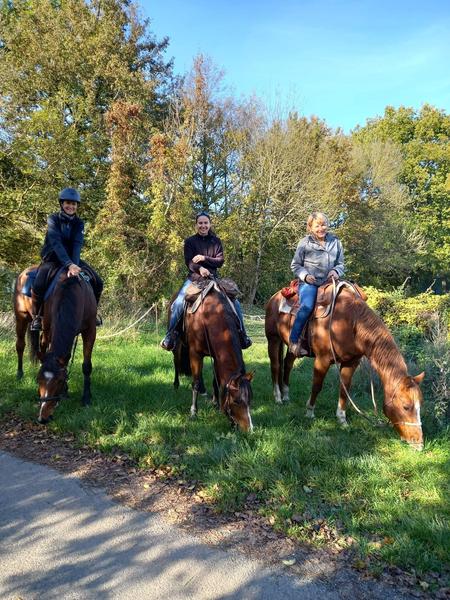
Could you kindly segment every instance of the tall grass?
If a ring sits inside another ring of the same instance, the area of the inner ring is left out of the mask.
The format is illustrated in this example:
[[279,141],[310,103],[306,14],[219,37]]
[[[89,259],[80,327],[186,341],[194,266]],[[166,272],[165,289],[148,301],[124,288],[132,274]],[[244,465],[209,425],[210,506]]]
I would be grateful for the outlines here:
[[[55,421],[49,426],[57,433],[73,432],[78,441],[106,452],[127,452],[142,467],[166,465],[178,476],[200,482],[204,494],[220,510],[240,511],[250,493],[259,500],[258,510],[270,518],[274,527],[298,539],[320,545],[327,543],[316,523],[324,523],[341,537],[356,540],[358,551],[374,563],[388,563],[407,568],[414,567],[418,572],[439,571],[449,562],[448,500],[449,462],[448,438],[442,433],[438,434],[424,422],[426,442],[424,452],[417,453],[402,443],[390,427],[375,428],[349,410],[350,429],[341,430],[334,417],[337,399],[337,376],[330,370],[316,409],[317,418],[312,422],[306,419],[304,406],[309,393],[312,363],[310,359],[298,360],[292,376],[291,403],[281,406],[275,405],[272,395],[269,366],[261,321],[248,321],[255,343],[245,354],[248,370],[255,370],[253,417],[255,431],[252,436],[232,431],[225,417],[206,400],[200,402],[198,419],[189,419],[190,381],[184,380],[178,391],[173,390],[172,355],[157,347],[161,332],[141,331],[97,342],[93,357],[93,404],[88,410],[80,406],[82,388],[81,351],[79,347],[70,378],[70,398],[58,406]],[[35,371],[26,361],[26,377],[16,383],[13,338],[7,326],[0,337],[0,384],[3,391],[0,406],[0,418],[13,411],[24,419],[34,419],[37,413]],[[355,384],[354,394],[362,408],[371,411],[367,383],[363,370]],[[205,360],[206,384],[211,390],[211,367]]]

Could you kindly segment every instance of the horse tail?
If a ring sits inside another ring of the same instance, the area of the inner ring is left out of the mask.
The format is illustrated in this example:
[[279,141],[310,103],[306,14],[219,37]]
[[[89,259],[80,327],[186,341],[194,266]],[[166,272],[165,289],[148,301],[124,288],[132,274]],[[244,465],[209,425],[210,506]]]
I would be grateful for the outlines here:
[[174,361],[176,376],[179,374],[189,376],[192,374],[191,369],[189,355],[189,350],[187,345],[180,340],[174,352]]
[[27,333],[29,344],[29,353],[30,359],[33,364],[38,364],[40,357],[40,331],[38,330],[33,331],[30,329],[30,325],[29,323],[27,329]]

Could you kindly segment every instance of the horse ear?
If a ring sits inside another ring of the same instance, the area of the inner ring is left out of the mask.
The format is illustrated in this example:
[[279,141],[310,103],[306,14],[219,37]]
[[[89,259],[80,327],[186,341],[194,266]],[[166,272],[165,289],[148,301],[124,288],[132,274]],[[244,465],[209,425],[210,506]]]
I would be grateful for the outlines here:
[[254,371],[253,371],[245,374],[244,377],[246,379],[250,382],[253,380],[254,375]]
[[412,378],[417,384],[420,384],[423,380],[425,376],[425,372],[423,372]]

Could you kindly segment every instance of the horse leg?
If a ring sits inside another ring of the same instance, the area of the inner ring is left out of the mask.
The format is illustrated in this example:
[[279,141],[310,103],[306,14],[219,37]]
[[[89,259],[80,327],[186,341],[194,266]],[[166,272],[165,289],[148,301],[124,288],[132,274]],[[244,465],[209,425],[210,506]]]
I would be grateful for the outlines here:
[[289,402],[289,384],[290,374],[296,357],[290,352],[288,352],[284,359],[283,377],[282,394],[283,394],[282,399],[283,402]]
[[272,336],[268,340],[268,351],[270,362],[274,399],[276,404],[282,404],[283,400],[281,395],[280,384],[281,365],[283,353],[283,343],[279,337]]
[[23,375],[23,357],[25,346],[25,337],[28,323],[28,319],[21,315],[16,315],[16,349],[18,362],[17,365],[17,373],[16,375],[17,379],[22,379]]
[[214,368],[213,377],[213,402],[217,409],[221,408],[220,407],[220,396],[216,373]]
[[91,357],[96,335],[96,332],[94,328],[93,332],[88,330],[87,332],[82,332],[83,346],[83,359],[82,370],[84,379],[82,401],[83,406],[87,406],[91,404],[91,390],[90,386],[92,367]]
[[314,411],[316,399],[322,388],[324,379],[328,370],[330,365],[329,361],[322,361],[316,357],[314,361],[313,376],[313,381],[312,386],[311,393],[306,405],[307,410],[306,415],[309,418],[313,419],[315,416]]
[[190,355],[191,368],[193,380],[192,381],[192,402],[191,406],[190,413],[191,418],[195,418],[197,415],[198,406],[197,408],[197,401],[200,388],[201,390],[202,376],[203,358],[195,353],[191,352]]
[[353,375],[361,359],[354,359],[350,361],[341,363],[340,368],[340,389],[338,405],[336,413],[337,420],[343,427],[347,427],[348,425],[346,418],[346,413],[347,395],[345,389],[349,392]]

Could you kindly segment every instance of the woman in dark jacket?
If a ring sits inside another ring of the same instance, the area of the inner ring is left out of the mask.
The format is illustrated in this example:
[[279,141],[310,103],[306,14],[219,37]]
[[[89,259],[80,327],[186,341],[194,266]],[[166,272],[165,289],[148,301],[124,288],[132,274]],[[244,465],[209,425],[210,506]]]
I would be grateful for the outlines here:
[[[196,234],[186,239],[184,243],[184,257],[188,272],[188,276],[171,306],[171,316],[168,330],[160,345],[167,350],[174,350],[178,335],[176,327],[183,313],[183,307],[186,291],[191,282],[195,282],[205,278],[216,276],[218,269],[224,264],[224,255],[221,240],[211,232],[211,218],[206,212],[200,212],[196,217]],[[234,305],[240,321],[241,329],[241,345],[244,349],[249,347],[252,343],[245,330],[241,306],[236,298]]]
[[[68,277],[78,276],[84,267],[89,269],[95,279],[93,289],[98,305],[103,287],[103,281],[95,271],[86,263],[80,259],[81,250],[84,240],[84,222],[75,214],[81,201],[79,192],[73,188],[65,188],[59,193],[60,212],[49,215],[47,223],[48,227],[41,253],[41,263],[32,288],[32,306],[33,320],[31,324],[31,330],[41,330],[41,310],[46,290],[49,284],[58,271],[62,267],[66,268]],[[101,324],[101,319],[97,318],[97,325]]]

